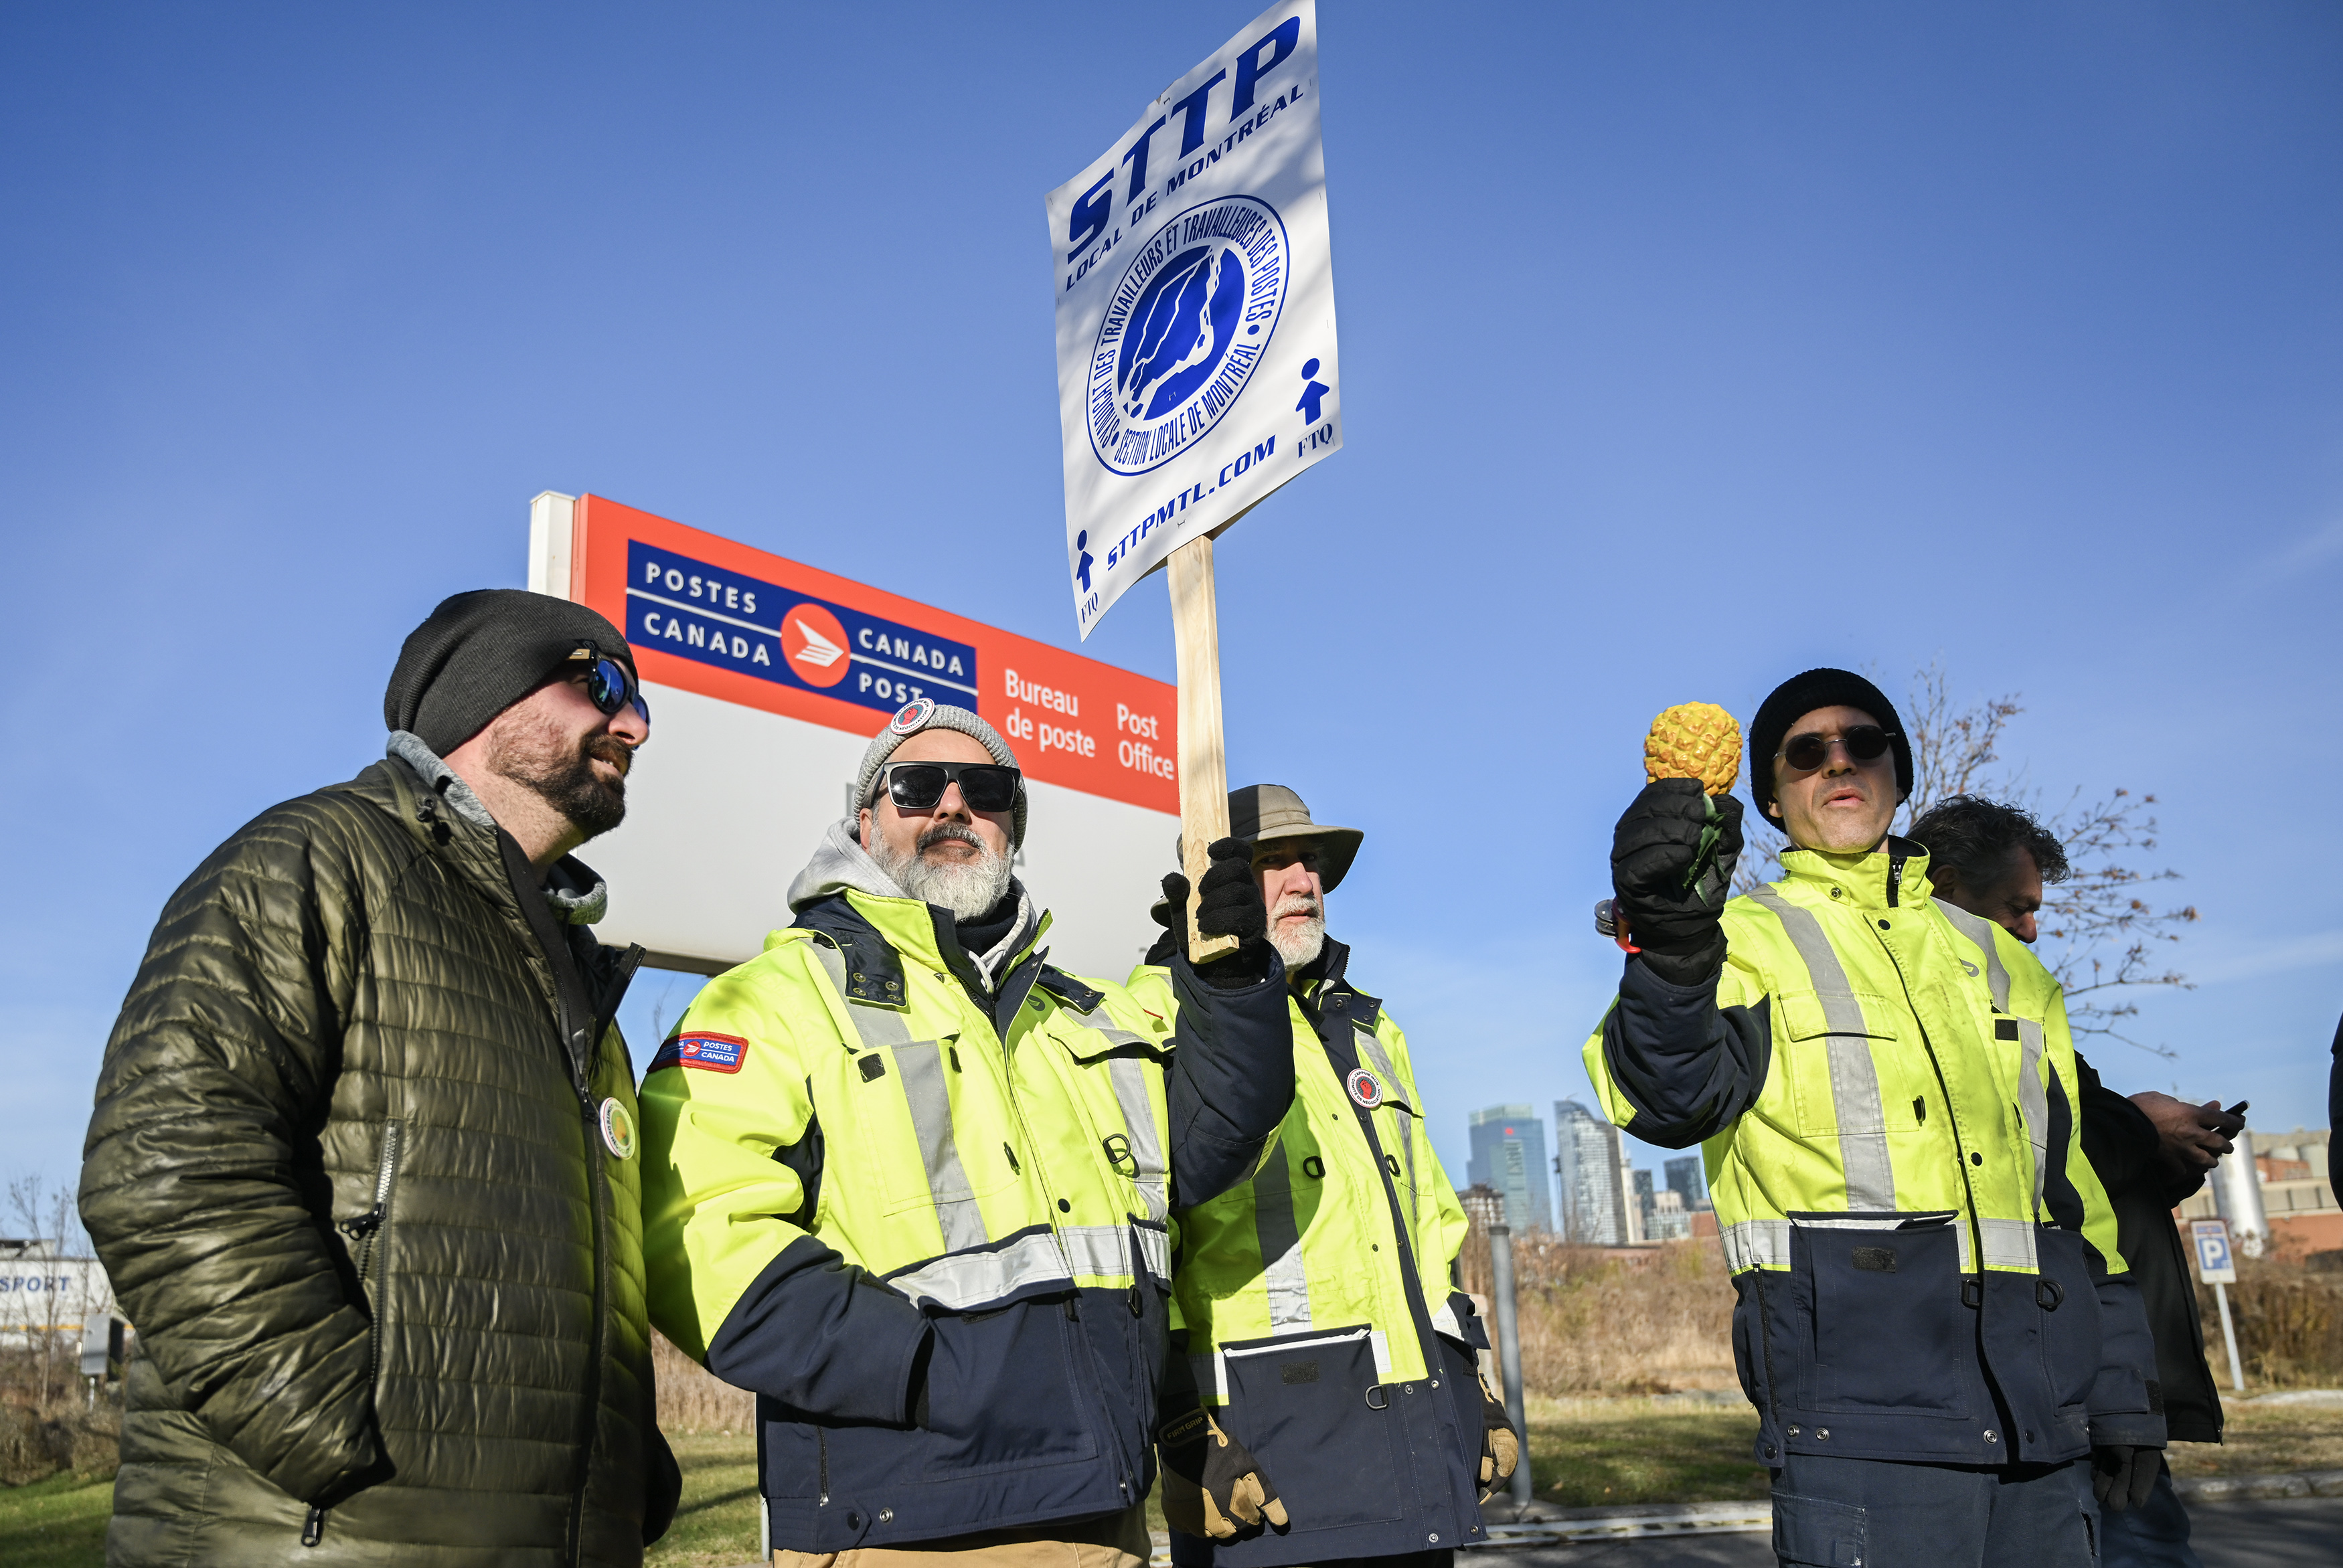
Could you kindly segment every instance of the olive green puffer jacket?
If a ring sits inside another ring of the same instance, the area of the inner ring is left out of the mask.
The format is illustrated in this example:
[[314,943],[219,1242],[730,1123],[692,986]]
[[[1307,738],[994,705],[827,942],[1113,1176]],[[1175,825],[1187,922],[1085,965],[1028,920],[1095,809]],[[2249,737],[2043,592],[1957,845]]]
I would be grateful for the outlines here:
[[[648,1473],[674,1473],[653,1422],[630,1063],[611,1017],[640,952],[608,950],[552,910],[533,929],[499,837],[396,759],[262,815],[217,849],[168,901],[107,1047],[86,1145],[80,1211],[143,1346],[132,1377],[107,1556],[110,1564],[639,1564]],[[553,885],[593,887],[592,873],[565,860]]]

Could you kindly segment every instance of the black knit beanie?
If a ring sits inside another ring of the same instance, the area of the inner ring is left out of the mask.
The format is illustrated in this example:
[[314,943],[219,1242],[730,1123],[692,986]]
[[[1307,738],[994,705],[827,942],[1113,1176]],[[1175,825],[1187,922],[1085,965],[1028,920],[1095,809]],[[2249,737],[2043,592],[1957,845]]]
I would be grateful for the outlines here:
[[580,648],[588,646],[633,669],[632,653],[620,633],[599,612],[570,601],[521,589],[490,588],[458,593],[442,601],[406,639],[386,691],[383,712],[388,729],[410,731],[443,758],[478,733],[500,712],[527,695]]
[[1791,726],[1806,714],[1825,707],[1846,706],[1869,713],[1890,735],[1900,800],[1909,797],[1915,779],[1911,747],[1894,706],[1872,682],[1852,672],[1822,667],[1799,674],[1777,687],[1760,707],[1749,732],[1748,770],[1752,798],[1766,825],[1780,832],[1784,824],[1767,809],[1775,803],[1774,762]]

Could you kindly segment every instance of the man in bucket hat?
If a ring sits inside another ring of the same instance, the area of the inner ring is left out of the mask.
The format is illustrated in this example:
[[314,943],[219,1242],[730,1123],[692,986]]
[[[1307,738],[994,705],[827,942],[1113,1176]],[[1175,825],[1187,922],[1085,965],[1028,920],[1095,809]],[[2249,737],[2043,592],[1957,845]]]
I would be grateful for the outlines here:
[[[1450,1269],[1469,1226],[1423,1126],[1406,1039],[1378,1000],[1357,990],[1347,975],[1348,948],[1326,935],[1324,898],[1344,879],[1363,838],[1358,829],[1318,824],[1292,789],[1265,783],[1229,795],[1232,835],[1246,846],[1273,943],[1285,964],[1292,1102],[1256,1175],[1216,1197],[1178,1209],[1174,1285],[1185,1337],[1167,1386],[1159,1439],[1175,1563],[1231,1568],[1403,1558],[1420,1563],[1486,1540],[1477,1503],[1513,1471],[1519,1446],[1501,1405],[1479,1382],[1476,1352],[1486,1344],[1469,1297],[1450,1289]],[[1151,1009],[1166,1005],[1179,912],[1158,906],[1170,929],[1131,979],[1132,994]]]
[[[715,1373],[759,1394],[763,1502],[776,1563],[871,1568],[912,1558],[1144,1568],[1157,1384],[1170,1327],[1167,1212],[1250,1175],[1286,1107],[1283,964],[1269,941],[1242,845],[1217,844],[1198,900],[1204,930],[1242,939],[1237,950],[1199,971],[1175,955],[1162,1006],[1151,1014],[1111,981],[1073,977],[1046,962],[1049,920],[1011,870],[1030,806],[1014,753],[978,714],[920,699],[897,712],[863,756],[852,816],[834,824],[789,891],[795,923],[700,993],[646,1073],[647,1222],[654,1321]],[[1188,885],[1173,876],[1165,894],[1183,905]]]

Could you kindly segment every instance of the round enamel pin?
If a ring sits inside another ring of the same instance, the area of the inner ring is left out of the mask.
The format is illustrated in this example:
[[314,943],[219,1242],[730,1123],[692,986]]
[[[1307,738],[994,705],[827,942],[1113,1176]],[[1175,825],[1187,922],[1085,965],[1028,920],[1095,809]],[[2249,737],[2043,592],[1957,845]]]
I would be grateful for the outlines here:
[[1379,1107],[1383,1101],[1383,1091],[1376,1079],[1363,1068],[1353,1070],[1347,1076],[1346,1086],[1350,1096],[1357,1106],[1371,1111]]
[[930,719],[937,706],[930,699],[920,698],[903,707],[895,716],[889,725],[890,730],[895,734],[907,736],[915,732]]
[[605,1098],[599,1106],[598,1120],[601,1137],[610,1154],[620,1160],[631,1159],[637,1151],[637,1132],[633,1116],[625,1105],[615,1098]]

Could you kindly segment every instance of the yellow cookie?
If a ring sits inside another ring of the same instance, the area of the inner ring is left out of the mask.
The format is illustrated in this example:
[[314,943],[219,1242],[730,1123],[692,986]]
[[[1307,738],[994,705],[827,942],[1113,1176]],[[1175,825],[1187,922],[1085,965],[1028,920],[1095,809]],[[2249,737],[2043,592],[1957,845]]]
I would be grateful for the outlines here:
[[1743,742],[1736,722],[1723,708],[1709,703],[1691,702],[1672,707],[1656,717],[1644,741],[1647,782],[1668,778],[1698,778],[1709,796],[1720,796],[1731,790],[1738,775]]

